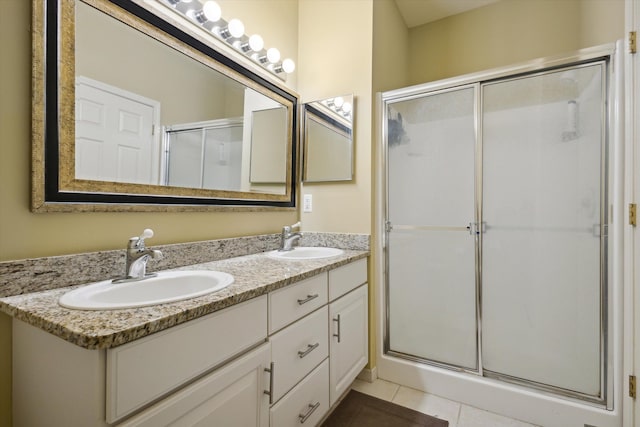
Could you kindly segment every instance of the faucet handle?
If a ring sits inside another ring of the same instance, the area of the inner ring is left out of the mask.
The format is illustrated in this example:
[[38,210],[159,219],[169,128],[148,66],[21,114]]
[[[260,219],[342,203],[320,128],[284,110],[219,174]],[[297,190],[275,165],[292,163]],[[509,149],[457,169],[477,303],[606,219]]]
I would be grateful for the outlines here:
[[137,237],[131,237],[129,240],[129,247],[131,248],[144,249],[145,246],[144,241],[146,238],[150,238],[154,236],[154,233],[152,229],[144,229],[141,235]]
[[142,234],[138,237],[140,239],[138,240],[143,240],[147,238],[152,238],[154,235],[154,233],[152,229],[146,228],[148,229],[144,229]]
[[298,222],[292,225],[288,226],[283,226],[283,234],[287,234],[291,233],[292,229],[298,227],[298,229],[301,225],[301,223],[299,220]]

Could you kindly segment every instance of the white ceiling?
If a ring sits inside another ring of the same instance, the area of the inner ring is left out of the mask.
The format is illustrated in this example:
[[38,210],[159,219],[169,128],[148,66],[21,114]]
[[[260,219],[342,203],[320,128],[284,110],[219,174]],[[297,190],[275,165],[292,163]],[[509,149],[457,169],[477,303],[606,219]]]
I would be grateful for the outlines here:
[[410,28],[441,19],[445,17],[457,14],[493,3],[500,0],[395,0],[399,10],[408,28]]

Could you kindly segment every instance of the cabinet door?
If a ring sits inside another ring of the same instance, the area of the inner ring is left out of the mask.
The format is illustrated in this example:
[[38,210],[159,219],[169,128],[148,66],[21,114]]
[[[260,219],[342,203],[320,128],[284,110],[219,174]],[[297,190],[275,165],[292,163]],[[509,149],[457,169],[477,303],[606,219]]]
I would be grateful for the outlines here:
[[269,407],[268,397],[264,392],[268,387],[268,375],[265,371],[270,362],[270,344],[266,343],[236,360],[206,376],[125,422],[119,427],[144,426],[152,427],[165,426],[181,426],[254,427],[268,427]]
[[368,298],[367,285],[365,284],[330,304],[330,332],[330,405],[334,404],[337,400],[348,388],[367,363],[368,359]]

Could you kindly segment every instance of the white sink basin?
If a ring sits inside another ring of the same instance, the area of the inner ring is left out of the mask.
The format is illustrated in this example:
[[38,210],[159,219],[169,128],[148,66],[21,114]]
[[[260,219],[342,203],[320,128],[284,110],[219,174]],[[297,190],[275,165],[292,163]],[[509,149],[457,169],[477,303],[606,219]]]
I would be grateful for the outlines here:
[[230,274],[214,271],[173,271],[171,272],[160,272],[157,276],[138,281],[119,283],[114,283],[110,280],[95,283],[75,289],[61,296],[58,302],[61,306],[74,309],[93,310],[107,310],[140,307],[178,301],[201,296],[221,290],[233,283],[234,279]]
[[307,260],[327,258],[340,255],[345,252],[341,249],[325,247],[294,247],[294,249],[290,251],[280,251],[276,250],[267,253],[267,256],[278,259],[291,260]]

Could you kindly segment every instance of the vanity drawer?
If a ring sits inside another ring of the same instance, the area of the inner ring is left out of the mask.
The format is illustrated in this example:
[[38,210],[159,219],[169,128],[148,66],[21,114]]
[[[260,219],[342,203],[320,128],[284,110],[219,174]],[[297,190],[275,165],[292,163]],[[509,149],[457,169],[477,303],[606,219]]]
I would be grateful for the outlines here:
[[314,368],[320,364],[328,355],[328,308],[325,306],[271,337],[273,370],[273,402],[277,401]]
[[269,333],[273,333],[279,330],[298,319],[312,312],[327,303],[327,297],[328,293],[327,282],[328,278],[327,273],[323,273],[282,289],[273,292],[269,294]]
[[107,393],[106,402],[107,422],[111,423],[169,392],[190,380],[217,366],[243,351],[266,339],[267,331],[265,321],[267,314],[267,296],[254,299],[135,341],[107,351]]
[[303,424],[310,426],[316,426],[329,409],[329,361],[327,358],[323,363],[287,394],[284,398],[271,408],[270,421],[270,425],[280,427],[294,427]]
[[365,258],[333,270],[329,271],[329,300],[332,301],[354,289],[366,282],[367,282],[367,259]]

